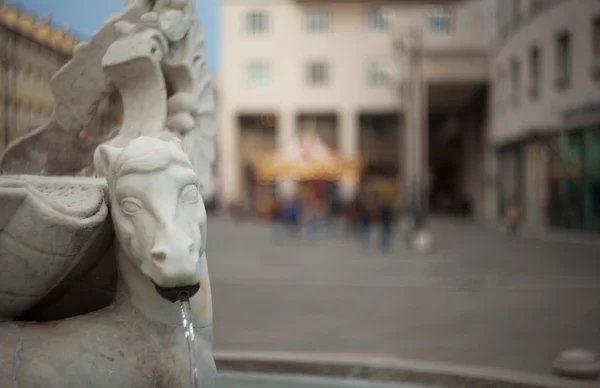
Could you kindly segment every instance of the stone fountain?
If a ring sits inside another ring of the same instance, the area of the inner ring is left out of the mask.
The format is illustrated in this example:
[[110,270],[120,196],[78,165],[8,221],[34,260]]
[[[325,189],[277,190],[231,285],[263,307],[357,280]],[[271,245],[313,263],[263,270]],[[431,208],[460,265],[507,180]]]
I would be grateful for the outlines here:
[[0,300],[0,387],[214,387],[216,370],[212,354],[212,301],[206,257],[206,214],[201,196],[212,191],[211,173],[215,135],[214,104],[209,74],[205,65],[203,36],[191,0],[129,0],[121,13],[111,15],[91,39],[76,46],[72,59],[53,77],[51,85],[57,105],[49,122],[8,146],[0,160]]

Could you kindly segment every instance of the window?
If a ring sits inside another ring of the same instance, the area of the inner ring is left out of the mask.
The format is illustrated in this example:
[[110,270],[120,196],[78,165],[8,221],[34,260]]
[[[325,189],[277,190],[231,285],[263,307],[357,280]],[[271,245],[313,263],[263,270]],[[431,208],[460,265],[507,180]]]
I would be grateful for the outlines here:
[[515,107],[519,105],[520,94],[521,82],[521,67],[520,62],[516,59],[511,60],[511,69],[512,103]]
[[313,33],[321,33],[328,32],[331,27],[331,13],[327,11],[310,11],[306,16],[306,27],[308,32]]
[[453,12],[447,8],[437,8],[427,14],[428,24],[430,30],[435,33],[442,34],[451,34],[454,30],[455,25]]
[[592,25],[592,47],[593,57],[596,63],[600,63],[600,14],[593,19]]
[[308,82],[313,85],[326,85],[329,81],[329,69],[327,64],[320,62],[315,62],[308,65]]
[[268,67],[265,63],[257,62],[249,64],[246,70],[246,80],[248,84],[253,85],[265,85],[268,81]]
[[246,15],[246,32],[251,35],[257,35],[264,34],[268,32],[268,15],[264,12],[252,12]]
[[562,90],[567,89],[570,85],[572,47],[571,42],[571,35],[567,32],[562,32],[557,36],[556,43],[556,52],[557,56],[556,61],[556,85],[557,89]]
[[540,91],[541,67],[540,50],[538,46],[533,46],[530,51],[530,77],[531,83],[529,93],[532,100],[538,99]]
[[505,95],[506,85],[505,80],[506,82],[506,70],[502,67],[498,67],[496,73],[496,80],[495,84],[496,92],[496,108],[499,113],[504,113],[504,104],[506,96]]
[[368,67],[368,78],[369,84],[376,86],[388,84],[388,74],[385,68],[378,62],[371,62]]
[[511,18],[512,20],[513,27],[515,27],[519,24],[521,13],[521,1],[519,0],[512,0],[511,8],[512,12]]
[[371,9],[367,11],[367,26],[370,31],[377,32],[387,32],[389,29],[389,24],[387,19],[383,12],[379,9]]
[[592,41],[592,78],[597,81],[600,81],[600,15],[597,15],[592,22],[592,35],[591,39]]
[[537,14],[538,13],[543,10],[545,1],[543,0],[532,0],[530,6],[530,14],[533,15]]

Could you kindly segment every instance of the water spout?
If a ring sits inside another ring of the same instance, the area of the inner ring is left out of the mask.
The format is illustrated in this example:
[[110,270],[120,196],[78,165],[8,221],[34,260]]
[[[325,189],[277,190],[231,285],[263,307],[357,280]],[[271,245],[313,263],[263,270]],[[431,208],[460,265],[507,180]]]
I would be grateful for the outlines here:
[[188,299],[180,301],[182,321],[188,348],[188,353],[189,367],[191,379],[192,387],[195,388],[200,388],[199,384],[198,371],[196,363],[195,351],[194,336],[194,329],[192,320],[191,315],[191,307]]

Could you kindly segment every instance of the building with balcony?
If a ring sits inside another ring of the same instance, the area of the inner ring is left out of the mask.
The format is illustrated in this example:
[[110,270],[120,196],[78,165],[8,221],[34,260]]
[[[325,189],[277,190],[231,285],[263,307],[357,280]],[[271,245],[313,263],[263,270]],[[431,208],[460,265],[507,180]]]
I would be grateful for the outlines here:
[[495,170],[497,171],[496,218],[502,220],[510,203],[518,202],[525,227],[537,229],[551,227],[600,232],[600,2],[595,0],[531,1],[514,1],[496,0],[497,34],[493,57],[493,84],[491,95],[491,109],[490,143],[496,150]]
[[[482,169],[486,90],[489,74],[487,21],[491,16],[487,1],[439,1],[437,6],[426,2],[400,1],[346,1],[287,0],[242,2],[238,0],[222,0],[221,5],[220,44],[218,171],[221,189],[220,196],[224,203],[244,202],[253,184],[251,161],[253,157],[284,147],[300,132],[313,128],[326,144],[344,157],[361,157],[364,175],[394,179],[402,197],[428,183],[434,203],[444,197],[468,196],[473,199],[476,213],[483,213],[483,173],[471,170]],[[348,199],[356,187],[352,182],[341,182],[340,193]]]
[[0,107],[0,152],[12,141],[44,123],[52,115],[54,101],[50,86],[50,80],[54,73],[67,62],[76,43],[76,39],[64,29],[51,26],[48,20],[36,17],[13,6],[0,7],[0,90],[2,103]]

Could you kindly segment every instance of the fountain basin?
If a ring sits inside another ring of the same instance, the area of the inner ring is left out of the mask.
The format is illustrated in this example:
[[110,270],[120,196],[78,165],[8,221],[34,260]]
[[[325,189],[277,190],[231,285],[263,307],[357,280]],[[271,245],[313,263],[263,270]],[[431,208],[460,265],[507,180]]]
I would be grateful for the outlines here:
[[225,372],[219,374],[217,381],[217,388],[423,388],[427,386],[408,383],[396,383],[374,382],[356,379],[348,379],[330,378],[301,375],[269,374],[236,372]]
[[214,355],[219,375],[217,388],[345,388],[349,387],[360,388],[598,388],[597,382],[585,382],[554,377],[550,375],[538,375],[514,371],[509,371],[480,367],[462,366],[433,362],[403,360],[393,357],[362,355],[269,352],[216,351]]

